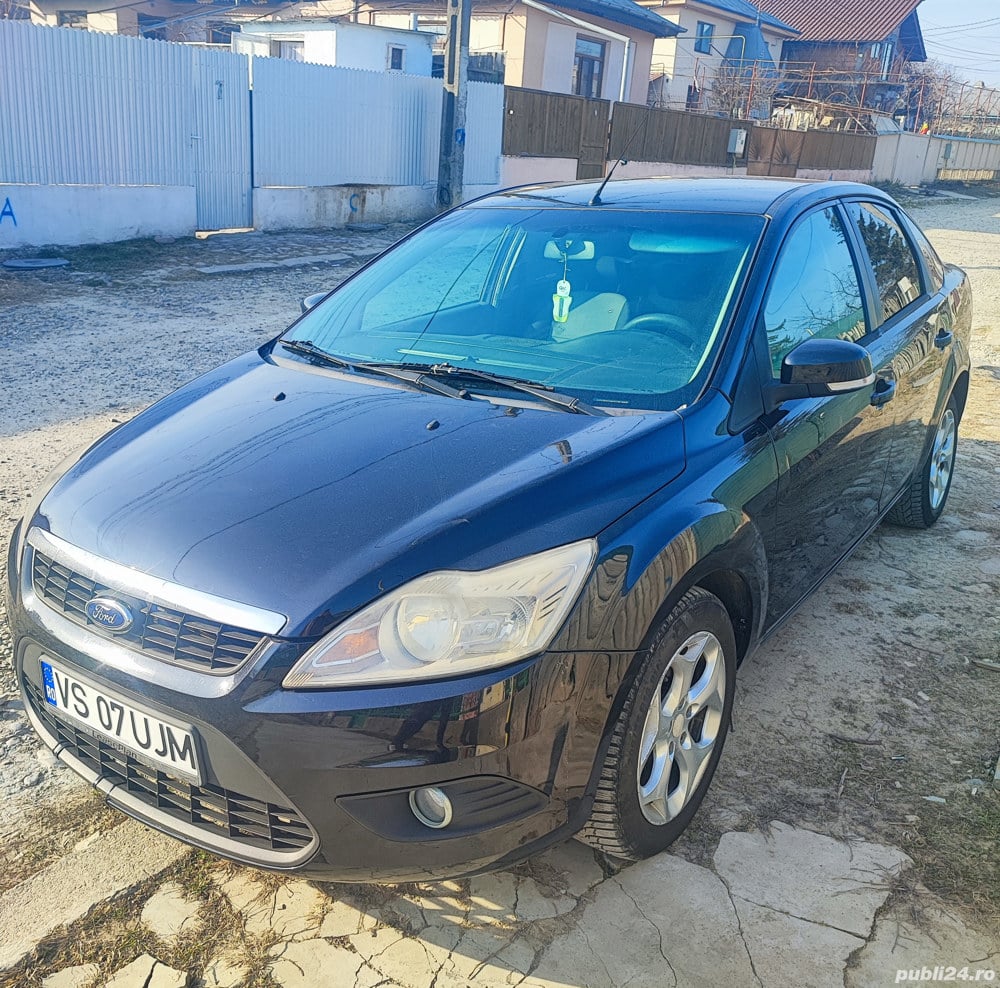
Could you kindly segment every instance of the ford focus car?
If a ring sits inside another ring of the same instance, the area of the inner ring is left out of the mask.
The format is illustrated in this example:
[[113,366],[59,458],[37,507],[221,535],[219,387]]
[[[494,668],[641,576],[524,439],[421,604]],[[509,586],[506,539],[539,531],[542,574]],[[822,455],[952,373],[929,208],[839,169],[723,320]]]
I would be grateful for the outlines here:
[[921,232],[892,199],[864,185],[753,180],[663,180],[516,189],[469,203],[418,230],[308,309],[285,334],[181,388],[62,465],[16,527],[7,563],[15,668],[31,724],[56,754],[124,812],[189,843],[249,864],[337,880],[420,880],[500,868],[572,834],[613,855],[636,859],[664,849],[692,819],[723,751],[739,665],[883,518],[925,528],[945,509],[969,378],[970,291],[962,271],[941,261]]

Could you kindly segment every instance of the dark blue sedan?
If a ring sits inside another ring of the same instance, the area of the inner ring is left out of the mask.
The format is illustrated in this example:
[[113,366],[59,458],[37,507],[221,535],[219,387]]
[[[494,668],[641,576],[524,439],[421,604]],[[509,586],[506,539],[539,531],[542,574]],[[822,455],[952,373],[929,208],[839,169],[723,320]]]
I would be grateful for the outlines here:
[[285,335],[181,388],[64,465],[15,530],[8,565],[16,670],[31,723],[50,747],[124,812],[192,844],[243,862],[337,880],[421,880],[503,867],[572,834],[613,855],[636,859],[662,850],[690,823],[716,769],[730,721],[737,667],[882,519],[925,528],[945,509],[969,381],[970,292],[963,272],[942,262],[911,219],[885,194],[863,185],[744,180],[659,180],[533,188],[503,192],[454,210],[408,237],[305,312]]

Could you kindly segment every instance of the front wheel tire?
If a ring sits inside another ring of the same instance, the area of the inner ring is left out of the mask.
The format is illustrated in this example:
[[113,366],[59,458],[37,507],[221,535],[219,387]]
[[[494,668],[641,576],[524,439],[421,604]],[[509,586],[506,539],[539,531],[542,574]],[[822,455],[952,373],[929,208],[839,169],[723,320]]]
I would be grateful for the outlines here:
[[654,632],[614,729],[602,770],[590,818],[578,836],[583,841],[608,854],[636,861],[662,851],[683,832],[703,799],[720,758],[729,725],[735,685],[736,645],[730,617],[719,599],[700,587],[688,591]]
[[929,456],[910,481],[908,487],[887,515],[887,520],[898,525],[914,528],[927,528],[934,524],[943,512],[952,483],[957,445],[957,433],[959,416],[956,399],[952,394],[938,424]]

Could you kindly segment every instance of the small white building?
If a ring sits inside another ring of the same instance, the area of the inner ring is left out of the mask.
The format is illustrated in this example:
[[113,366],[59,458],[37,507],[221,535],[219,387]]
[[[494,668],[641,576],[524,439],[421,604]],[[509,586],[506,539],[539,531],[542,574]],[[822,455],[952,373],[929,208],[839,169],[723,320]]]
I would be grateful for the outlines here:
[[337,20],[310,20],[272,21],[242,24],[240,32],[232,35],[232,49],[239,53],[275,57],[334,66],[377,71],[396,71],[410,75],[430,77],[432,73],[433,47],[436,37],[433,33]]

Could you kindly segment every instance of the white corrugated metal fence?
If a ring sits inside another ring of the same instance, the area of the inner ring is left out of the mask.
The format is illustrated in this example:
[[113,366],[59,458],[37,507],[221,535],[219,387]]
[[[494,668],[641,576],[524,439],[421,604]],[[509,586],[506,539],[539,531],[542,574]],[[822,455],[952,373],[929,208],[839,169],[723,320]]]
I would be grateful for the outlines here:
[[[326,186],[346,184],[419,185],[436,184],[442,107],[442,83],[437,79],[301,63],[273,58],[253,57],[254,183],[259,186]],[[465,181],[467,185],[498,184],[503,119],[503,86],[470,82],[468,95]]]
[[0,20],[0,120],[0,183],[54,185],[195,186],[200,228],[243,227],[252,225],[249,162],[249,107],[245,58],[232,54],[137,38]]
[[[435,79],[298,63],[137,38],[0,20],[0,184],[195,186],[200,229],[252,226],[251,186],[327,186],[344,184],[426,186],[436,183],[442,99],[442,83]],[[469,87],[465,184],[498,184],[504,87],[473,82]]]

